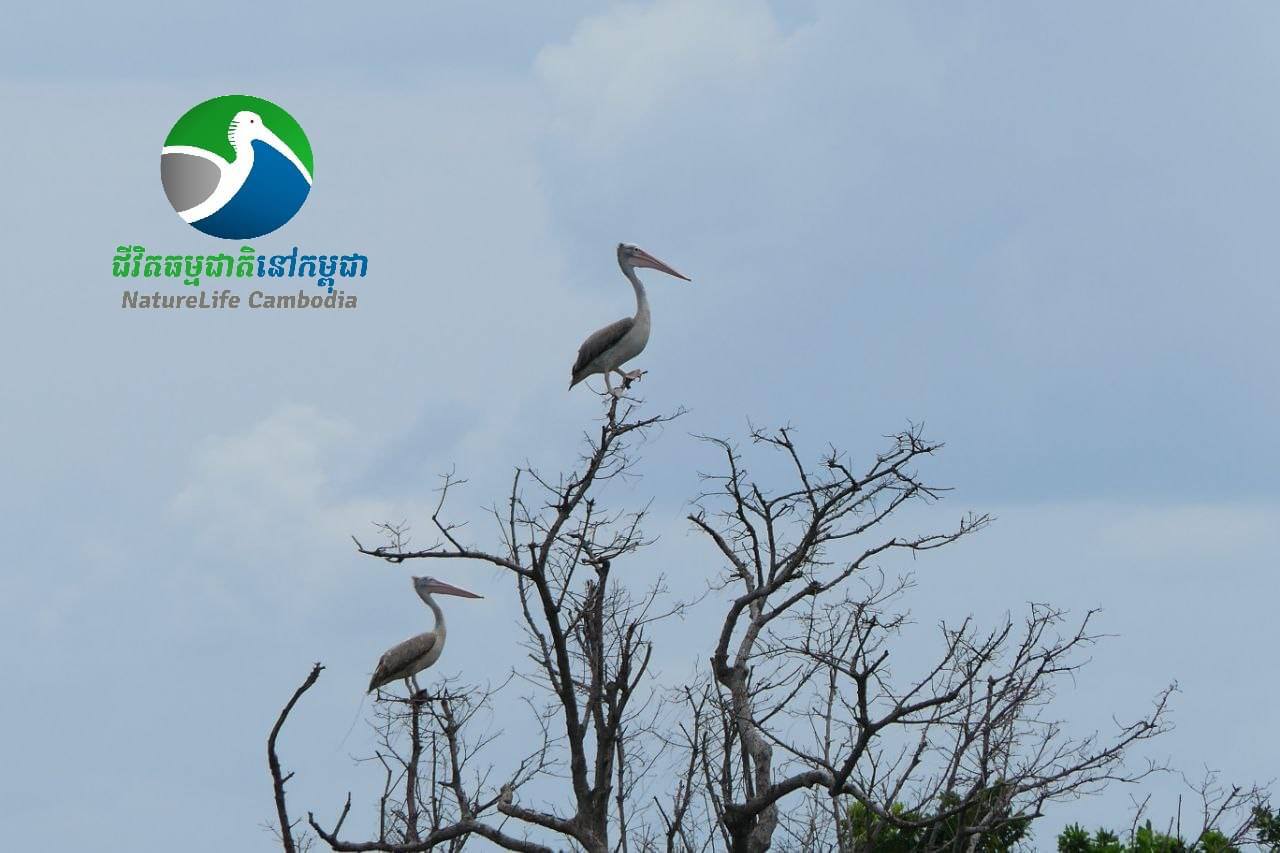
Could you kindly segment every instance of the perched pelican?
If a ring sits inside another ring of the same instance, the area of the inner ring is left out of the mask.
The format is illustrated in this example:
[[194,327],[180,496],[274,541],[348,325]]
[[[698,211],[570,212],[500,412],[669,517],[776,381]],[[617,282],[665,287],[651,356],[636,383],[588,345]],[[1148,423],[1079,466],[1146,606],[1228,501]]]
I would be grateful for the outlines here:
[[373,674],[368,689],[368,693],[395,680],[409,679],[417,673],[433,665],[441,655],[446,637],[446,627],[443,613],[432,597],[433,593],[452,595],[470,598],[483,598],[478,595],[430,577],[412,577],[414,589],[435,615],[435,624],[432,630],[413,637],[394,646],[382,655]]
[[312,176],[297,154],[265,124],[257,112],[243,110],[236,113],[228,125],[227,136],[235,155],[230,163],[215,152],[191,145],[170,145],[162,147],[162,183],[170,202],[183,220],[214,236],[236,238],[256,236],[279,227],[295,213],[310,190]]
[[648,342],[651,325],[649,306],[645,289],[635,271],[637,267],[652,268],[686,281],[690,279],[636,246],[628,244],[619,244],[617,250],[618,263],[623,273],[630,281],[634,289],[637,307],[635,316],[619,320],[600,329],[588,337],[580,347],[576,361],[572,369],[570,388],[594,374],[603,374],[608,394],[619,397],[623,392],[622,388],[615,389],[610,382],[610,373],[617,372],[626,381],[638,380],[644,371],[637,370],[624,373],[619,367],[643,351]]

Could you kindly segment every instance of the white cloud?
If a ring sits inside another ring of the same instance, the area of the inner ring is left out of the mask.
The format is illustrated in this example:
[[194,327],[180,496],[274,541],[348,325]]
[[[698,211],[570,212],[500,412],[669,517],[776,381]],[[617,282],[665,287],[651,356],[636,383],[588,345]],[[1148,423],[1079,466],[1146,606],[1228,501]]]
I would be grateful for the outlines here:
[[[415,522],[425,519],[426,504],[415,501],[408,505],[380,497],[365,497],[352,486],[373,450],[352,424],[306,405],[287,404],[236,434],[206,437],[193,450],[189,475],[169,505],[179,535],[192,543],[193,571],[210,590],[226,590],[228,601],[244,598],[244,584],[264,585],[262,592],[275,601],[304,591],[309,599],[327,600],[338,586],[350,581],[351,534],[364,536],[372,523],[409,517]],[[211,561],[229,566],[210,579],[204,570]]]
[[664,106],[694,94],[701,97],[729,91],[740,91],[765,72],[769,63],[784,47],[785,39],[767,4],[758,0],[661,0],[653,4],[621,4],[581,22],[566,43],[543,48],[534,64],[537,75],[549,91],[559,118],[584,135],[583,141],[607,145],[619,135],[653,120]]
[[201,525],[219,534],[229,530],[254,531],[264,525],[310,523],[316,511],[324,506],[325,492],[331,488],[334,452],[356,436],[356,430],[349,424],[322,414],[310,406],[285,405],[240,435],[206,437],[196,449],[193,476],[174,499],[173,508],[180,517],[199,521]]

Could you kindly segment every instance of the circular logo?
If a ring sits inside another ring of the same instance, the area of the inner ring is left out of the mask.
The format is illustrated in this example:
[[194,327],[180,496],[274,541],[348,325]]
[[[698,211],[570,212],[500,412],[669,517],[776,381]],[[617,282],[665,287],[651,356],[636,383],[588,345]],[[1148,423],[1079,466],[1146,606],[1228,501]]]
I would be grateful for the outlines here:
[[312,186],[313,163],[311,146],[301,126],[284,109],[264,99],[245,95],[226,95],[199,103],[179,118],[163,143],[160,174],[167,198],[182,219],[206,234],[227,239],[255,238],[280,228],[300,210]]

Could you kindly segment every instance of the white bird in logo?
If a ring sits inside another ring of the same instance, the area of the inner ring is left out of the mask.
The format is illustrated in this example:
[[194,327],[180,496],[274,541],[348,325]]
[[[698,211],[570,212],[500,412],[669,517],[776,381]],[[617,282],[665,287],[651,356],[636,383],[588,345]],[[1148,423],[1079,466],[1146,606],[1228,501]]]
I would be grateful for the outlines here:
[[162,182],[169,200],[184,221],[192,223],[205,218],[219,210],[240,191],[252,170],[254,162],[253,141],[257,140],[269,145],[293,163],[310,186],[313,177],[291,148],[264,124],[262,117],[257,112],[242,110],[235,114],[228,126],[228,138],[236,155],[230,163],[219,155],[199,147],[180,145],[163,146],[162,151]]

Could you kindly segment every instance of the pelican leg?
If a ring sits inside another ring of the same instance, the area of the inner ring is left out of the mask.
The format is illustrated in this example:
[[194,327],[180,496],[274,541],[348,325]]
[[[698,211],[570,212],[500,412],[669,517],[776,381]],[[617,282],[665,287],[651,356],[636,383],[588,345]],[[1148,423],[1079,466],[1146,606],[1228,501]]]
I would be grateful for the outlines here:
[[624,385],[635,381],[639,381],[647,371],[639,369],[624,372],[618,368],[614,368],[624,380]]
[[604,376],[607,390],[607,394],[615,398],[621,397],[624,392],[624,388],[614,388],[610,381],[610,376],[612,371],[605,371]]

